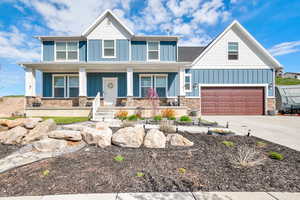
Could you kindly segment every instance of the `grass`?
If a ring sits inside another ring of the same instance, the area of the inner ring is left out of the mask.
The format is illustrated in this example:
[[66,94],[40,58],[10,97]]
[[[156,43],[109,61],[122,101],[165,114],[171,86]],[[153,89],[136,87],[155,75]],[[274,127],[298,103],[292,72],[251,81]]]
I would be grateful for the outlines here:
[[291,78],[283,78],[277,77],[276,80],[276,85],[296,85],[300,84],[300,80]]
[[[89,117],[41,117],[43,120],[52,119],[58,124],[60,125],[76,123],[80,122],[84,122],[89,120]],[[19,118],[22,118],[20,117],[10,117],[8,118],[2,118],[5,119],[13,120]]]

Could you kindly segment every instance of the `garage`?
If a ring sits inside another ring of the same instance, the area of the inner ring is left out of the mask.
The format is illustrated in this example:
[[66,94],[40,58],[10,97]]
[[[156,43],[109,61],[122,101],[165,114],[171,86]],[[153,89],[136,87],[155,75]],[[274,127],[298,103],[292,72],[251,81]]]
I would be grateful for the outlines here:
[[201,113],[204,115],[264,115],[264,87],[201,87]]

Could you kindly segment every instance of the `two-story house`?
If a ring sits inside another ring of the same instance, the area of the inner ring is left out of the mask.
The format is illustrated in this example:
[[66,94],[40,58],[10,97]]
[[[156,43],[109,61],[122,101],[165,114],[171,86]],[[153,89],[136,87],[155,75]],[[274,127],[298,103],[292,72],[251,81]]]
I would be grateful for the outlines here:
[[[150,88],[159,97],[161,107],[171,106],[180,111],[199,110],[202,115],[262,115],[275,109],[274,85],[275,71],[282,68],[279,62],[236,21],[231,24],[216,38],[209,45],[202,47],[182,47],[178,45],[179,37],[175,36],[147,35],[136,35],[108,9],[90,26],[79,36],[38,36],[42,46],[41,62],[27,63],[20,63],[25,69],[26,111],[28,115],[86,115],[91,109],[91,103],[98,94],[101,103],[96,105],[104,108],[119,109],[142,107],[146,109],[150,106],[148,100]],[[36,70],[42,71],[42,97],[36,97]]]

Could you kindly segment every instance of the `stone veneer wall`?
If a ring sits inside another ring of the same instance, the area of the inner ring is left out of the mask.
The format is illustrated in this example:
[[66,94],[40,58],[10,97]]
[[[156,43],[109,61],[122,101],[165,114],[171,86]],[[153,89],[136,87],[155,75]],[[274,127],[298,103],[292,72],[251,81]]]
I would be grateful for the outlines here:
[[267,111],[276,111],[276,99],[274,98],[267,98]]

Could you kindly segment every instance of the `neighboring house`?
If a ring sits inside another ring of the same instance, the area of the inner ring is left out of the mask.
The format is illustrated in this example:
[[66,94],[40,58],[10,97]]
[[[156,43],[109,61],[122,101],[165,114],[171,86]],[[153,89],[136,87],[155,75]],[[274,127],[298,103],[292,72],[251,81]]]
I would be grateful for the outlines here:
[[300,81],[300,73],[294,72],[286,72],[285,74],[284,72],[283,78],[290,78],[299,79]]
[[[42,43],[42,62],[20,63],[26,70],[26,95],[27,99],[26,110],[29,115],[38,115],[42,109],[44,115],[64,115],[78,113],[82,110],[90,110],[91,103],[99,92],[101,99],[101,108],[114,106],[109,109],[126,109],[140,107],[146,108],[150,106],[147,100],[149,88],[153,88],[159,97],[161,109],[171,105],[182,113],[182,109],[189,110],[199,110],[202,115],[262,115],[275,110],[275,71],[282,68],[279,62],[241,26],[239,22],[235,21],[231,24],[216,38],[208,45],[204,47],[182,47],[178,45],[179,37],[175,36],[141,35],[136,35],[117,18],[111,11],[107,10],[86,30],[79,36],[41,36],[37,37]],[[43,71],[43,86],[42,97],[36,97],[35,87],[35,70]]]

